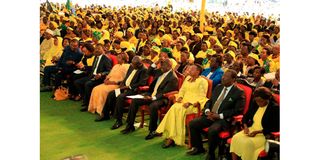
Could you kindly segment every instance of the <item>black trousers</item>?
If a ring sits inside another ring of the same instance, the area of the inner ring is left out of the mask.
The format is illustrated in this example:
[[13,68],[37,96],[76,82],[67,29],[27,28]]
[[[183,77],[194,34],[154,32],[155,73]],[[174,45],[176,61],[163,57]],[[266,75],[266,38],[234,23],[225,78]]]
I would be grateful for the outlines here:
[[167,103],[167,99],[163,99],[152,101],[153,100],[137,99],[133,99],[131,104],[130,104],[127,121],[128,125],[132,125],[133,127],[136,116],[138,110],[140,106],[144,105],[148,105],[150,110],[150,114],[149,131],[151,132],[156,130],[157,129],[158,115],[158,110],[162,107],[164,107]]
[[75,81],[74,83],[78,91],[83,98],[83,102],[86,106],[86,108],[89,104],[91,93],[93,88],[98,85],[104,82],[103,81],[102,79],[97,80],[93,80],[89,77],[84,77]]
[[196,118],[189,123],[191,138],[191,143],[192,147],[195,147],[199,149],[203,149],[202,140],[201,134],[203,129],[209,127],[208,132],[208,139],[209,149],[208,153],[214,160],[215,156],[215,153],[214,155],[215,150],[219,143],[220,142],[219,133],[220,132],[227,129],[229,125],[228,124],[226,120],[221,119],[213,121],[212,121],[206,118],[208,117],[202,116],[198,118]]
[[[68,84],[69,94],[73,95],[77,95],[79,94],[78,90],[75,85],[75,81],[79,79],[87,76],[88,75],[83,73],[81,74],[74,74],[74,72],[68,80]],[[83,95],[85,93],[82,93],[82,97]]]
[[57,70],[56,66],[46,66],[44,69],[44,75],[42,80],[42,84],[46,86],[49,86],[50,84],[50,79],[52,75],[57,73],[58,69]]
[[74,69],[72,68],[66,68],[68,67],[64,68],[59,72],[56,73],[55,78],[55,88],[60,87],[58,86],[62,86],[61,85],[62,80],[67,80],[68,82],[68,80],[73,73]]
[[125,90],[127,91],[122,90],[120,91],[124,93],[122,93],[116,97],[115,95],[115,91],[113,90],[108,94],[106,102],[104,106],[103,111],[104,116],[108,117],[110,113],[110,111],[112,112],[114,116],[117,120],[118,121],[122,121],[123,113],[124,111],[124,107],[126,98],[126,96],[137,94],[132,90]]

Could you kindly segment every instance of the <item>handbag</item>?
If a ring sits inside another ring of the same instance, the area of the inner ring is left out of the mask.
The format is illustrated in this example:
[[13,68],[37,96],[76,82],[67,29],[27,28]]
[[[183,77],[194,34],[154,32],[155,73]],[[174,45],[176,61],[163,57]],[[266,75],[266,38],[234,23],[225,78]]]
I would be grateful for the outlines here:
[[60,101],[63,100],[67,100],[69,97],[68,88],[61,86],[60,86],[55,90],[54,95],[54,100]]

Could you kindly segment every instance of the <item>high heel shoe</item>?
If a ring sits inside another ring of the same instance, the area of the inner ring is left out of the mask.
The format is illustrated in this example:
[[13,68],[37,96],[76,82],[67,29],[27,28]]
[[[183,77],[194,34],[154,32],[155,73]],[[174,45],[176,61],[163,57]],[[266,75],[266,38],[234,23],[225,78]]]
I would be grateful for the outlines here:
[[162,144],[162,148],[163,148],[166,149],[164,148],[174,147],[175,145],[175,144],[174,140],[170,139],[168,139]]

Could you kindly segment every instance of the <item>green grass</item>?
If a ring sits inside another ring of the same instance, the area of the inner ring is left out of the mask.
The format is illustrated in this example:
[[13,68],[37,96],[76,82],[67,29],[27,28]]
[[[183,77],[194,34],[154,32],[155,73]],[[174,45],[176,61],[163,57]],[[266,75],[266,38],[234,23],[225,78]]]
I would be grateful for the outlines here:
[[80,102],[68,101],[55,101],[50,98],[51,94],[50,92],[40,93],[40,156],[41,160],[60,160],[70,156],[82,154],[86,155],[89,160],[162,160],[185,160],[192,159],[196,160],[205,158],[204,154],[196,156],[188,156],[184,153],[187,151],[186,147],[177,146],[166,149],[162,149],[161,146],[163,139],[162,137],[157,137],[151,140],[146,141],[144,138],[148,133],[147,127],[135,129],[136,131],[127,135],[124,135],[119,132],[124,128],[124,126],[115,130],[110,130],[110,127],[114,124],[114,120],[104,121],[98,123],[94,121],[96,115],[86,112],[80,112]]

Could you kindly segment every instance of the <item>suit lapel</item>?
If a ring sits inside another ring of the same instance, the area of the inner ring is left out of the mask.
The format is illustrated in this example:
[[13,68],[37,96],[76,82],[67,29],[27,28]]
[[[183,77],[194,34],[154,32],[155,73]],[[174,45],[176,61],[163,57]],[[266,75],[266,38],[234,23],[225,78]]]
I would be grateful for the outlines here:
[[99,64],[97,64],[97,73],[100,73],[101,71],[102,66],[104,62],[104,58],[105,58],[103,54],[100,59]]
[[213,105],[216,101],[220,95],[224,87],[223,85],[219,85],[219,88],[217,88],[217,92],[215,93],[213,93],[212,97],[213,95],[212,102],[213,102],[212,107]]
[[125,78],[123,82],[126,82],[127,79],[133,70],[133,66],[132,68],[131,64],[128,70]]
[[226,96],[225,98],[222,102],[219,108],[219,110],[222,109],[226,102],[228,102],[231,97],[231,95],[233,95],[236,89],[235,87],[237,86],[233,86]]
[[163,87],[164,84],[166,84],[166,80],[167,82],[172,75],[173,73],[173,71],[170,71],[162,81],[158,88],[158,89],[162,87]]

